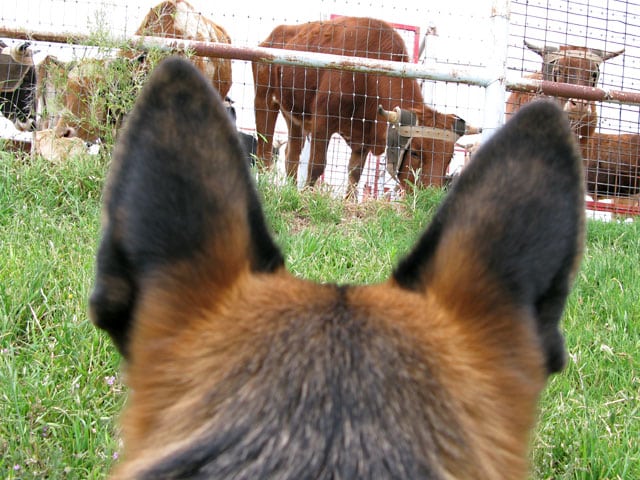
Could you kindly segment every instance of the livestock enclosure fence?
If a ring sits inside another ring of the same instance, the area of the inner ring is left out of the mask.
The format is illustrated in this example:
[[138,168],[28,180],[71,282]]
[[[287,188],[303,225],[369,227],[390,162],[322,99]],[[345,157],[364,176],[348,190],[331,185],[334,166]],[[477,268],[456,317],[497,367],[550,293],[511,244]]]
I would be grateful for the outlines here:
[[[517,93],[560,98],[565,109],[575,108],[588,116],[588,129],[574,131],[584,158],[587,180],[588,208],[597,216],[640,214],[640,109],[640,1],[620,0],[457,0],[448,3],[375,0],[339,3],[329,0],[313,2],[212,2],[205,0],[188,0],[193,7],[191,25],[197,25],[203,16],[227,30],[232,43],[211,42],[192,37],[177,38],[169,32],[142,36],[136,34],[142,19],[161,0],[3,0],[0,10],[0,38],[11,46],[29,40],[37,55],[49,54],[67,62],[96,54],[88,45],[89,36],[100,30],[112,39],[142,48],[151,45],[189,51],[198,56],[232,59],[232,81],[228,96],[232,100],[238,129],[260,140],[263,133],[256,128],[256,88],[251,64],[305,68],[305,82],[327,71],[356,79],[360,73],[393,79],[410,78],[418,86],[423,102],[440,113],[455,114],[477,129],[458,137],[452,152],[432,152],[445,157],[446,170],[427,172],[436,185],[444,184],[472,159],[472,151],[506,121],[510,98]],[[278,25],[301,25],[311,21],[328,21],[346,16],[373,17],[390,23],[403,41],[407,54],[405,63],[380,54],[385,52],[353,52],[346,44],[332,45],[330,51],[316,51],[317,44],[278,48],[260,45]],[[401,195],[388,152],[369,154],[356,187],[358,199]],[[342,137],[334,133],[327,147],[328,156],[319,181],[342,196],[348,188],[350,148]],[[577,80],[581,74],[577,70],[561,76],[557,59],[573,55],[592,61],[592,83],[586,85]],[[279,114],[274,133],[274,146],[280,148],[275,167],[283,173],[285,151],[291,142],[283,115]],[[309,171],[310,139],[305,122],[297,181],[303,186]],[[325,111],[326,116],[337,116],[355,132],[360,121],[355,105],[351,112],[342,102],[340,111]],[[381,95],[368,89],[353,96]],[[300,99],[319,92],[302,90]],[[386,119],[366,119],[376,125]],[[286,91],[274,85],[276,93]],[[425,162],[418,169],[431,168]],[[378,97],[364,101],[382,101]]]

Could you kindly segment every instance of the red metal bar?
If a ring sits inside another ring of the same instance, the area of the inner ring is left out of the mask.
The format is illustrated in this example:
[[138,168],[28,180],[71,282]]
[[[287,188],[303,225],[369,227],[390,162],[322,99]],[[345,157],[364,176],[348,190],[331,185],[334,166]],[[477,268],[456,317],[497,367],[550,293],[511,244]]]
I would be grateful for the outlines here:
[[607,203],[596,201],[586,201],[586,207],[588,210],[611,213],[615,214],[624,215],[629,215],[636,216],[640,215],[640,207],[636,206],[620,205],[613,203]]
[[[153,47],[167,49],[171,51],[187,51],[199,56],[225,58],[310,68],[322,68],[410,78],[449,81],[465,84],[486,86],[494,80],[481,76],[479,68],[475,71],[459,69],[446,70],[407,62],[398,62],[357,57],[272,48],[240,46],[215,42],[205,42],[161,37],[139,36],[132,36],[125,41],[130,47],[143,50]],[[0,36],[21,39],[59,43],[90,44],[90,37],[71,33],[59,34],[51,32],[29,32],[0,25]]]
[[592,87],[575,85],[541,80],[523,78],[513,82],[506,82],[506,90],[549,95],[558,97],[582,99],[593,101],[632,104],[640,104],[640,93],[620,91],[616,90],[608,90]]
[[10,38],[21,40],[29,40],[46,42],[70,44],[76,44],[78,45],[90,43],[90,37],[87,35],[70,32],[61,32],[29,31],[20,28],[10,27],[4,25],[0,25],[0,36]]
[[[214,42],[204,42],[156,37],[133,36],[126,41],[132,48],[145,49],[152,46],[178,51],[189,51],[196,55],[308,67],[358,71],[388,75],[450,81],[486,87],[495,80],[467,71],[454,69],[445,71],[414,64],[326,54],[259,47],[238,46]],[[510,91],[516,91],[595,101],[625,104],[640,104],[640,93],[596,88],[525,78],[514,81],[505,80],[505,88]],[[0,36],[11,38],[69,44],[90,44],[91,37],[77,33],[33,32],[0,25]]]

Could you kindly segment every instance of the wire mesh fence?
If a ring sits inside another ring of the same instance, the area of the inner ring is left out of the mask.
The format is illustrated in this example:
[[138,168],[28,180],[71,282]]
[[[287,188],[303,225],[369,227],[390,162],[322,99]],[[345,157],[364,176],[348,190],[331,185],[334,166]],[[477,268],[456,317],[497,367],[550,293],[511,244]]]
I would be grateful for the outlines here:
[[[516,75],[546,75],[552,80],[608,90],[617,90],[630,93],[638,92],[640,75],[638,60],[638,20],[640,5],[632,2],[593,2],[576,0],[564,2],[512,2],[510,25],[511,38],[508,61],[510,72]],[[589,204],[592,208],[605,211],[638,214],[638,195],[640,188],[638,161],[639,148],[638,103],[630,104],[592,101],[576,98],[563,99],[565,107],[569,112],[584,160],[587,192],[593,202]],[[525,40],[541,49],[537,52],[525,45]]]
[[[60,39],[105,36],[123,40],[139,34],[228,43],[238,51],[225,51],[226,59],[213,59],[212,83],[227,97],[239,131],[244,135],[248,151],[272,162],[281,173],[296,177],[298,184],[322,183],[340,195],[351,194],[359,198],[401,195],[403,184],[444,185],[472,159],[472,151],[521,104],[542,95],[543,88],[509,92],[521,79],[532,82],[560,82],[581,88],[557,98],[569,116],[585,160],[587,190],[594,208],[635,213],[640,186],[638,175],[638,99],[640,76],[638,61],[640,3],[610,0],[517,0],[500,2],[486,1],[456,1],[449,4],[425,5],[407,1],[348,2],[338,6],[334,1],[304,2],[271,2],[246,6],[237,4],[215,5],[205,1],[173,2],[173,13],[156,11],[154,23],[148,19],[158,1],[99,0],[4,0],[0,15],[0,35],[8,46],[19,46],[25,37],[30,37],[38,61],[49,55],[63,62],[95,56],[95,51],[76,44],[62,44]],[[283,50],[283,59],[291,52],[340,56],[345,62],[316,67],[276,62],[259,63],[260,55],[251,55],[251,49],[259,46]],[[399,72],[411,68],[437,74],[406,78],[358,71],[354,65],[369,60],[400,62],[396,66]],[[583,98],[595,90],[604,91],[597,101]],[[370,17],[366,22],[353,23],[349,16]],[[488,90],[498,85],[500,93],[488,95]],[[395,107],[401,110],[395,123]]]

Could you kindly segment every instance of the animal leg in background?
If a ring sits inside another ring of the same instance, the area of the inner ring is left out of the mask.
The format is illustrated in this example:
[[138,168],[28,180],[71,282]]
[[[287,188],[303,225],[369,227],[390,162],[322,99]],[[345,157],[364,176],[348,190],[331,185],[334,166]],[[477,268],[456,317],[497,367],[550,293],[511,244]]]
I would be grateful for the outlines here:
[[304,133],[302,126],[298,120],[293,118],[290,114],[282,112],[288,129],[288,137],[287,144],[285,148],[285,170],[288,176],[295,180],[297,180],[298,169],[302,150],[305,142]]
[[348,167],[348,184],[346,198],[355,198],[357,191],[357,186],[360,179],[365,162],[367,157],[368,151],[364,150],[357,150],[352,148],[351,155],[350,155]]
[[[264,85],[256,83],[254,104],[256,124],[257,142],[256,155],[259,161],[262,161],[266,167],[271,167],[273,160],[272,153],[275,128],[279,111],[279,104],[273,100],[273,95],[272,88],[268,85]],[[271,66],[258,65],[258,68],[271,68]]]

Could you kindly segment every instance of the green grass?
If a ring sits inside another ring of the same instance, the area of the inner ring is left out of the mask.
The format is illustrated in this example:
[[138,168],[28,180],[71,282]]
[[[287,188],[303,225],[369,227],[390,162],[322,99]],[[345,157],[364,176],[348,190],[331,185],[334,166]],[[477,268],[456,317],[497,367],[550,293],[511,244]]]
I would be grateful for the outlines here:
[[535,479],[640,479],[640,351],[640,276],[638,270],[640,263],[640,220],[631,224],[590,222],[587,231],[587,247],[583,264],[566,310],[564,326],[569,354],[568,369],[552,379],[544,395],[541,410],[541,420],[534,449]]
[[113,415],[123,403],[119,383],[110,379],[118,376],[118,361],[108,340],[97,333],[87,320],[87,297],[92,280],[93,260],[100,219],[99,197],[104,173],[104,161],[97,157],[88,157],[69,162],[63,167],[55,168],[40,160],[16,157],[2,153],[0,157],[0,416],[0,478],[73,478],[101,478],[117,446],[114,433]]
[[[49,478],[104,478],[118,448],[116,419],[126,396],[119,372],[119,357],[106,336],[96,330],[87,319],[87,297],[91,289],[94,256],[99,234],[101,189],[108,161],[100,157],[85,156],[55,167],[41,160],[0,152],[0,447],[0,478],[14,479]],[[590,222],[584,262],[567,306],[564,324],[569,354],[568,369],[552,378],[540,406],[540,424],[532,439],[533,479],[640,479],[640,422],[639,403],[640,311],[640,221],[628,224]],[[287,264],[294,273],[317,280],[362,283],[382,280],[388,276],[392,266],[408,249],[442,197],[440,191],[426,190],[400,204],[373,202],[355,206],[338,201],[321,192],[299,192],[291,185],[277,187],[261,176],[259,184],[268,218],[286,255]]]

